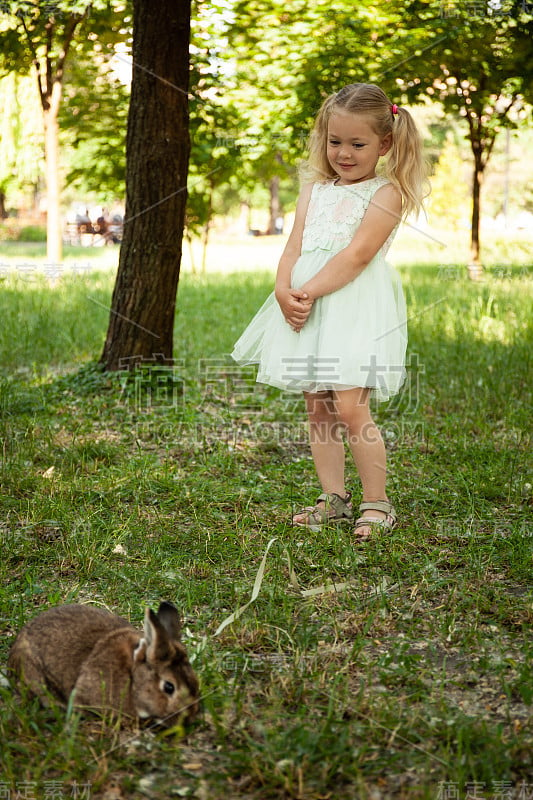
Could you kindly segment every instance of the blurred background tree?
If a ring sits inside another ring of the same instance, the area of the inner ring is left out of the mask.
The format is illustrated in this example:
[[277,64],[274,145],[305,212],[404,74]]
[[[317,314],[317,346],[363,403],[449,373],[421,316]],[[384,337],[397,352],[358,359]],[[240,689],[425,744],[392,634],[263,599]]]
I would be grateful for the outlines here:
[[40,120],[39,100],[34,81],[28,77],[11,72],[0,81],[0,106],[2,110],[0,121],[0,218],[5,219],[8,215],[8,207],[14,208],[15,202],[24,206],[35,204],[44,169],[43,134],[42,126],[38,124]]
[[62,258],[61,183],[59,143],[59,113],[62,101],[66,67],[70,58],[91,58],[98,62],[103,56],[113,54],[115,45],[128,31],[124,27],[125,3],[102,0],[66,2],[41,2],[28,0],[24,2],[3,2],[1,9],[0,40],[0,69],[3,73],[16,72],[23,74],[34,73],[41,105],[44,139],[47,222],[47,260],[58,265]]
[[497,2],[462,3],[457,0],[413,0],[399,5],[404,15],[402,28],[398,33],[407,57],[398,67],[397,74],[399,86],[410,101],[428,97],[439,102],[446,111],[464,122],[473,157],[472,182],[471,261],[475,268],[481,264],[480,228],[482,184],[498,133],[507,128],[514,129],[530,115],[530,105],[533,101],[533,5],[518,0],[504,0]]

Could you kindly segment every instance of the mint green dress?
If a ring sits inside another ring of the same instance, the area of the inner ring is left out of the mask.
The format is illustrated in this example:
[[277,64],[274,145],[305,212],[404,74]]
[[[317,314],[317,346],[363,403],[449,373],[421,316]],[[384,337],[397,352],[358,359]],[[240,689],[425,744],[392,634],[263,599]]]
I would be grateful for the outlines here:
[[[268,298],[235,344],[232,356],[239,364],[258,364],[257,381],[292,392],[342,391],[356,387],[369,387],[377,400],[387,400],[399,391],[405,376],[405,356],[407,341],[406,307],[400,279],[385,259],[397,227],[363,271],[346,286],[315,301],[310,315],[301,331],[296,333],[285,320],[273,292]],[[357,184],[341,185],[331,182],[314,184],[306,217],[300,257],[293,267],[291,285],[297,289],[317,273],[337,253],[350,243],[376,191],[388,181],[379,176]]]

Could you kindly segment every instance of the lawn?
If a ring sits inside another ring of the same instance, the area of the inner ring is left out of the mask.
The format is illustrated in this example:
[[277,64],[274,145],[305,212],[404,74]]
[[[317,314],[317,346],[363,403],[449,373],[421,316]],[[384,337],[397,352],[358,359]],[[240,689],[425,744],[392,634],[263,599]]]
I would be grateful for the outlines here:
[[[376,800],[392,798],[525,800],[533,796],[532,492],[531,435],[532,271],[523,258],[517,263],[494,261],[480,284],[471,282],[456,264],[400,265],[410,312],[409,379],[400,397],[375,409],[389,451],[390,492],[401,518],[395,532],[354,548],[349,529],[332,527],[318,535],[290,527],[291,511],[313,500],[317,492],[301,400],[255,384],[253,369],[237,369],[228,356],[234,341],[272,286],[271,271],[181,276],[173,363],[163,370],[141,365],[130,373],[102,374],[96,363],[104,343],[114,270],[70,269],[52,277],[18,269],[1,275],[0,312],[1,565],[0,570],[1,668],[15,632],[38,611],[67,601],[101,604],[141,625],[144,608],[171,599],[184,617],[184,639],[201,681],[204,710],[185,736],[149,730],[127,732],[108,722],[48,709],[0,687],[1,797],[128,799],[180,797],[251,800]],[[221,623],[250,600],[255,581],[256,599],[220,631]],[[356,474],[349,475],[358,499]]]

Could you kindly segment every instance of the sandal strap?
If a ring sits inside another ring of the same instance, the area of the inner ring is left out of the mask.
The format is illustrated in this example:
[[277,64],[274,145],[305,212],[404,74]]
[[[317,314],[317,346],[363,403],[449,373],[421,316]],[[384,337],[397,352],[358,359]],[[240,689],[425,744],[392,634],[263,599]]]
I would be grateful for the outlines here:
[[366,525],[378,525],[388,530],[392,530],[393,526],[389,520],[383,518],[369,517],[361,517],[356,520],[354,529],[355,531],[358,527],[362,527]]
[[391,517],[396,521],[397,517],[396,511],[392,504],[388,501],[382,501],[378,500],[376,501],[364,502],[360,504],[359,509],[361,513],[365,511],[379,511],[386,514]]
[[343,498],[337,493],[323,493],[317,498],[316,503],[323,502],[325,503],[325,509],[318,509],[326,512],[327,518],[329,518],[327,511],[328,507],[334,509],[337,518],[343,518],[352,519],[353,515],[350,500],[351,502],[351,492],[347,492],[345,498]]
[[[378,527],[387,532],[391,532],[395,526],[397,521],[397,517],[396,510],[389,501],[370,501],[361,503],[359,509],[361,513],[367,511],[378,511],[385,514],[385,518],[369,516],[362,516],[357,519],[355,523],[354,532],[363,527]],[[364,539],[368,538],[366,535]]]
[[[294,516],[306,515],[307,519],[305,523],[294,523],[306,527],[313,526],[320,527],[329,522],[339,521],[345,519],[350,521],[354,518],[351,503],[351,493],[347,492],[345,498],[340,497],[337,493],[323,493],[317,498],[315,506],[309,506],[302,509]],[[322,507],[317,504],[321,502],[325,504]],[[334,514],[329,514],[330,510],[333,510]]]
[[331,518],[328,514],[326,509],[318,506],[306,506],[296,515],[307,514],[307,524],[318,525],[322,525],[327,522]]

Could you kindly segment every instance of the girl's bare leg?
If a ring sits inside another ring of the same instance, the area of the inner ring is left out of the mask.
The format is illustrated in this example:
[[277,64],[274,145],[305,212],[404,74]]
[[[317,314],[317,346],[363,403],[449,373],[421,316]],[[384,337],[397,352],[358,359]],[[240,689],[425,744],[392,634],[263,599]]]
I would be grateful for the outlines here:
[[[318,393],[304,393],[309,423],[310,446],[318,478],[323,492],[335,493],[344,498],[346,494],[344,483],[345,459],[344,443],[342,436],[342,426],[340,426],[336,411],[334,398],[332,392],[322,392]],[[306,512],[294,516],[293,522],[305,523]]]
[[338,493],[342,498],[345,494],[344,482],[345,464],[345,453],[342,432],[336,412],[334,400],[330,392],[313,394],[305,394],[305,398],[309,423],[310,446],[318,477],[323,491],[330,493]]
[[[304,393],[309,423],[311,450],[317,474],[323,491],[345,497],[345,455],[343,437],[345,433],[362,484],[363,502],[387,500],[386,487],[386,451],[382,437],[371,415],[369,407],[370,389],[355,388],[349,390],[333,392]],[[362,516],[385,518],[385,514],[380,511],[365,511]],[[365,537],[371,533],[370,528],[358,527],[358,535]],[[305,522],[305,513],[294,516],[294,522]]]
[[[382,437],[371,415],[369,407],[370,389],[356,388],[350,390],[334,392],[334,404],[338,420],[345,430],[350,449],[361,481],[364,502],[379,500],[387,500],[386,487],[386,451]],[[385,513],[378,511],[365,511],[362,516],[385,518]],[[370,528],[363,527],[358,529],[358,534],[364,537],[370,534]]]

